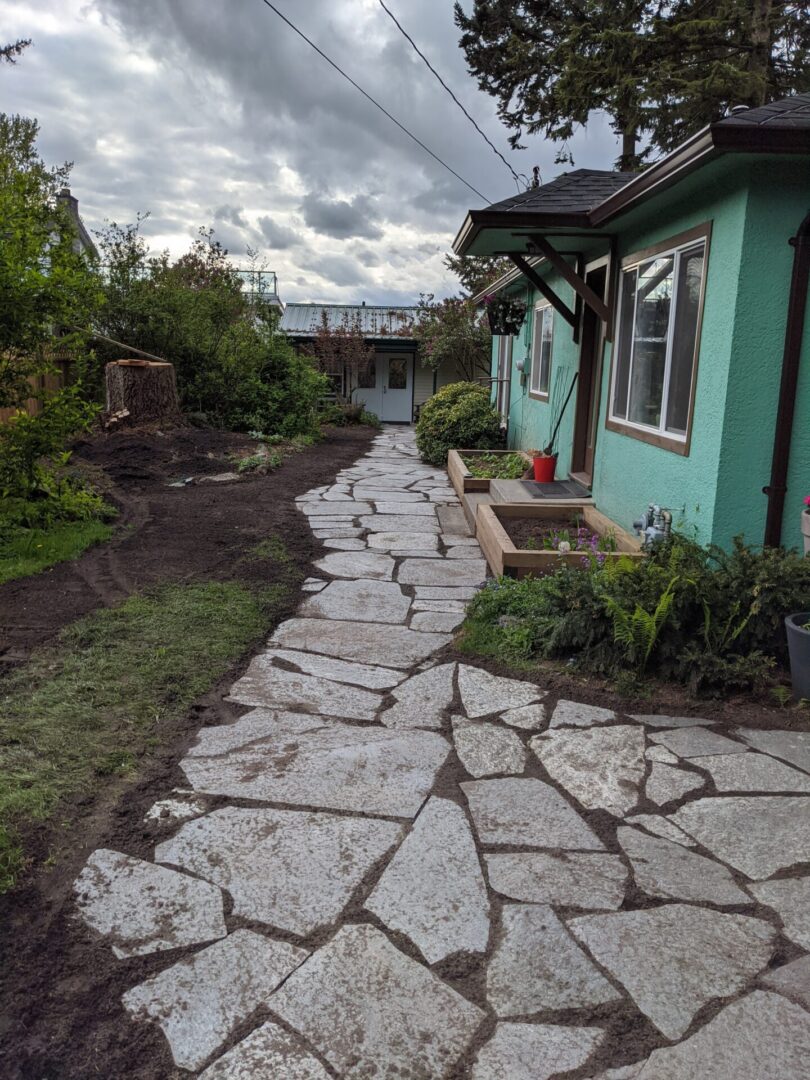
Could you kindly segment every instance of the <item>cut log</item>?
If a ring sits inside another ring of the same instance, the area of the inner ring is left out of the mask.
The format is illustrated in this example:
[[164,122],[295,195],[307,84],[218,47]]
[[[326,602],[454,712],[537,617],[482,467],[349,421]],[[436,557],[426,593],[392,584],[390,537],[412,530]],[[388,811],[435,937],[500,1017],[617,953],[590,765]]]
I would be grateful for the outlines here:
[[126,414],[127,423],[134,426],[158,422],[166,426],[180,424],[181,416],[177,393],[174,368],[172,364],[138,360],[120,360],[106,364],[105,372],[106,392],[106,415],[119,416]]

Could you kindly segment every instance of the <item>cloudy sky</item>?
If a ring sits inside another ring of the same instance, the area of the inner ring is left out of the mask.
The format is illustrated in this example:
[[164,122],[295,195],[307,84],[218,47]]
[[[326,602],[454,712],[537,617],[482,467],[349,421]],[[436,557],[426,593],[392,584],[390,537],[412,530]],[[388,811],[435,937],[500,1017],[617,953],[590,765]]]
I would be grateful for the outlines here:
[[[47,162],[74,161],[71,186],[91,231],[107,220],[130,223],[138,212],[150,211],[143,230],[152,248],[184,252],[199,226],[213,226],[237,264],[249,244],[278,272],[283,300],[413,304],[421,291],[450,295],[457,285],[441,264],[467,209],[484,203],[426,155],[336,73],[259,0],[0,0],[0,35],[6,41],[28,36],[35,42],[15,66],[0,68],[0,109],[37,117],[41,124],[40,151]],[[359,83],[492,202],[516,191],[511,175],[464,118],[375,0],[275,0],[277,6]],[[511,152],[491,98],[480,92],[466,70],[452,16],[452,0],[387,0],[389,6],[519,174],[539,165],[545,181],[557,174],[552,146],[533,138],[525,151]],[[577,166],[610,168],[616,153],[614,136],[599,118],[571,144]]]

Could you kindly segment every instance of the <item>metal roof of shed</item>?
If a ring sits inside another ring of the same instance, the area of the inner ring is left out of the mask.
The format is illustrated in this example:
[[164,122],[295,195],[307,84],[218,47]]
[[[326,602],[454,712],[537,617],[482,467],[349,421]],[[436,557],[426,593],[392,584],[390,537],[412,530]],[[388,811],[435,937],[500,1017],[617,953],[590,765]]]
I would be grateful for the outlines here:
[[417,306],[386,306],[298,303],[287,303],[280,324],[280,329],[291,336],[301,338],[314,337],[321,325],[324,313],[330,328],[338,328],[346,323],[357,324],[365,337],[381,340],[407,338],[406,331],[417,315]]

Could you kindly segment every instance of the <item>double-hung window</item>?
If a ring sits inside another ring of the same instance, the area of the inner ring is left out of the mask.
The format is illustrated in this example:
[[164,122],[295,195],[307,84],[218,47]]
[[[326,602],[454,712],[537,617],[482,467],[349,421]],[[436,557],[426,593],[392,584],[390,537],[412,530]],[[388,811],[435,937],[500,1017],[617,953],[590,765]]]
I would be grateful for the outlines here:
[[623,260],[619,306],[619,330],[613,366],[610,420],[623,431],[686,454],[690,424],[704,286],[707,237],[692,239],[646,257]]
[[514,337],[502,334],[498,339],[497,379],[495,399],[498,410],[504,423],[508,420],[510,388],[511,367]]
[[533,316],[530,391],[533,396],[547,399],[549,395],[550,376],[553,336],[553,310],[547,302],[535,307]]

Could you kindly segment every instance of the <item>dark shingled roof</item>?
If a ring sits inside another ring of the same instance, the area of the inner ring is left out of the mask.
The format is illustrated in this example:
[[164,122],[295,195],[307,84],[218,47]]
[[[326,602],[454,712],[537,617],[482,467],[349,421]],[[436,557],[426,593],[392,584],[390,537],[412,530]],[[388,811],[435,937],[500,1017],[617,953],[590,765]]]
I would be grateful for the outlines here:
[[755,108],[733,111],[726,117],[714,124],[714,128],[747,127],[790,128],[795,129],[810,129],[810,92],[783,99]]
[[502,212],[586,213],[599,204],[634,178],[635,174],[603,170],[579,169],[560,175],[550,182],[490,205],[486,210]]

